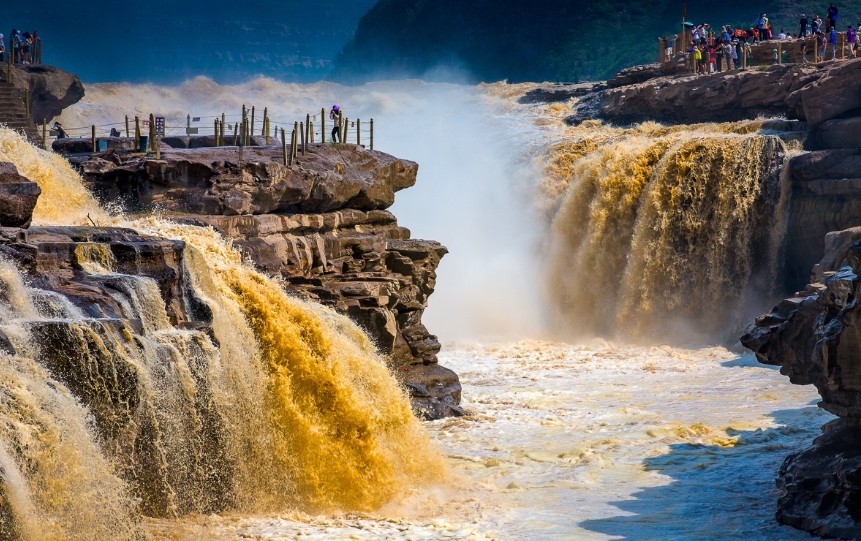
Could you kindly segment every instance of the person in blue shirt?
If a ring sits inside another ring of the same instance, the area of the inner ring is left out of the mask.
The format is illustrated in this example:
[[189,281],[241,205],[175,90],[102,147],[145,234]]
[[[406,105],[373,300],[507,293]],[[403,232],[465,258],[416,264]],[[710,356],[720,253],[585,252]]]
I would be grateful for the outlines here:
[[829,35],[829,44],[831,45],[832,53],[832,60],[836,59],[837,35],[836,28],[832,25]]
[[834,3],[831,3],[828,8],[826,24],[828,25],[827,31],[835,30],[836,28],[838,13],[838,9]]

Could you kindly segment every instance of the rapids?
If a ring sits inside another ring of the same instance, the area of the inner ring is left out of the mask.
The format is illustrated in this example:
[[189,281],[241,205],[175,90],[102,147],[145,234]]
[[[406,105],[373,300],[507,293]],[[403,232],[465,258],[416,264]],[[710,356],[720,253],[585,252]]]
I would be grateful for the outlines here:
[[[365,336],[345,318],[285,296],[276,283],[243,265],[240,255],[212,232],[152,217],[132,220],[98,208],[63,161],[0,130],[0,153],[43,187],[35,222],[118,225],[188,242],[187,289],[212,309],[215,343],[193,331],[170,328],[147,280],[114,274],[106,254],[84,249],[78,256],[89,273],[116,284],[129,316],[145,322],[131,349],[128,330],[94,323],[55,302],[27,304],[34,294],[11,266],[1,273],[8,331],[32,356],[4,364],[1,410],[5,443],[31,437],[37,426],[45,451],[34,446],[0,447],[0,469],[20,524],[56,521],[56,536],[25,532],[24,539],[78,538],[74,527],[91,520],[93,533],[124,527],[125,538],[178,539],[807,539],[805,534],[774,524],[774,476],[782,458],[814,437],[829,415],[814,407],[815,391],[790,385],[774,370],[711,343],[767,303],[777,278],[787,186],[776,164],[788,149],[777,139],[760,132],[758,122],[673,128],[647,124],[626,131],[597,124],[562,128],[569,105],[520,106],[514,100],[528,85],[458,86],[417,82],[377,83],[348,88],[331,84],[291,85],[263,78],[230,87],[198,77],[177,87],[117,84],[89,85],[86,100],[66,110],[61,119],[69,128],[120,123],[125,115],[165,114],[169,126],[183,126],[187,113],[207,120],[250,104],[269,107],[273,124],[285,126],[335,102],[352,117],[376,119],[375,148],[421,163],[418,186],[399,194],[394,211],[415,236],[436,239],[452,249],[440,269],[425,323],[446,342],[439,361],[461,374],[468,417],[419,424]],[[149,463],[136,462],[118,431],[113,439],[97,437],[98,412],[88,412],[61,383],[47,377],[28,333],[29,321],[54,318],[104,342],[92,354],[117,356],[144,375],[140,392],[147,400],[116,429],[156,431]],[[81,455],[67,466],[81,481],[71,484],[53,470],[49,458],[72,446]],[[133,497],[137,470],[145,471],[158,501]],[[115,509],[93,516],[94,502],[108,502]],[[70,421],[50,417],[60,408]]]

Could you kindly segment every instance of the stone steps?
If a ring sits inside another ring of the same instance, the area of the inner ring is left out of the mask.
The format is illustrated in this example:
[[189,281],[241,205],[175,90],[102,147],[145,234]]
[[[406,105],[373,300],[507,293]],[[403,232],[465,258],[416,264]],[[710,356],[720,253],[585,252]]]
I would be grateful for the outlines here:
[[0,82],[0,124],[4,125],[16,131],[23,133],[32,144],[42,148],[42,142],[37,129],[31,118],[27,114],[25,103],[18,89],[6,82]]

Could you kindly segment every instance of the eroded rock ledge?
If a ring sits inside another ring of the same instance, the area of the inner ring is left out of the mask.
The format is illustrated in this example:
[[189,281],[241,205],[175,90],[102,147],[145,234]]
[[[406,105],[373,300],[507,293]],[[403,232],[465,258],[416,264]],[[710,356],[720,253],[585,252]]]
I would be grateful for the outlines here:
[[677,66],[640,66],[625,70],[605,84],[595,85],[588,92],[581,88],[569,88],[559,85],[537,90],[523,97],[520,101],[529,102],[549,100],[560,101],[566,96],[579,98],[574,114],[565,120],[570,124],[577,124],[585,120],[596,119],[622,124],[652,120],[673,123],[724,122],[755,118],[761,116],[777,116],[803,120],[812,125],[836,118],[861,108],[861,94],[857,90],[861,84],[861,58],[852,60],[824,62],[817,64],[786,64],[740,70],[732,70],[705,76],[669,72],[678,71]]
[[780,470],[778,484],[780,490],[777,517],[780,521],[825,537],[861,539],[861,302],[861,227],[828,234],[825,257],[815,268],[811,281],[804,290],[778,304],[771,312],[757,319],[753,328],[741,338],[742,345],[754,351],[760,362],[781,366],[781,374],[788,375],[793,384],[814,384],[822,397],[820,406],[841,418],[823,427],[823,435],[815,440],[812,447],[787,458]]
[[280,146],[244,148],[241,155],[237,147],[164,150],[159,160],[139,154],[107,153],[75,159],[89,188],[105,203],[121,203],[130,213],[160,211],[184,223],[212,226],[242,250],[263,272],[281,277],[292,293],[323,303],[348,316],[367,330],[411,393],[415,409],[428,419],[462,414],[459,404],[461,388],[456,374],[436,363],[441,344],[420,321],[435,286],[436,268],[447,250],[438,242],[410,239],[410,231],[398,225],[395,217],[385,209],[394,202],[394,193],[415,184],[418,164],[352,145],[328,145],[316,144],[292,166],[283,166]]

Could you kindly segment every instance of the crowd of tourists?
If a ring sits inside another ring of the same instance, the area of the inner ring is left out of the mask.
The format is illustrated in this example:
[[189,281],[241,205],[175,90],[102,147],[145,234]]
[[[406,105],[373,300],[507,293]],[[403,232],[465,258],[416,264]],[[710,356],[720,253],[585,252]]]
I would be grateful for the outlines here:
[[9,38],[8,49],[4,35],[0,32],[0,62],[7,62],[11,59],[11,63],[24,65],[33,64],[41,64],[42,60],[42,42],[37,31],[30,32],[13,29]]
[[[838,40],[838,20],[839,10],[834,2],[828,6],[824,22],[818,13],[809,18],[805,13],[800,15],[798,33],[787,33],[782,29],[776,34],[766,13],[760,13],[749,28],[735,28],[730,25],[723,25],[718,32],[707,23],[698,24],[686,23],[687,29],[685,43],[695,71],[701,74],[720,72],[726,69],[740,69],[745,65],[744,58],[750,58],[750,44],[775,40],[800,40],[799,53],[799,62],[808,63],[808,41],[812,40],[813,61],[819,61],[837,58],[839,48],[845,47],[850,59],[858,56],[858,42],[861,31],[861,22],[856,23],[857,28],[850,23],[846,26],[844,39]],[[679,36],[668,38],[662,38],[666,61],[671,61],[678,48],[674,42]],[[782,60],[777,58],[776,48],[774,63]]]

